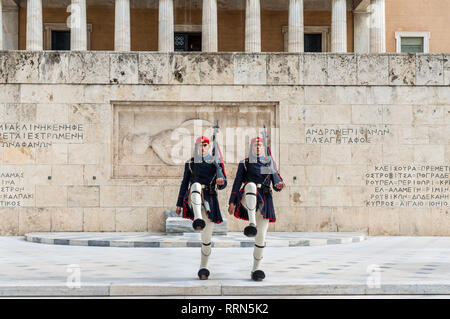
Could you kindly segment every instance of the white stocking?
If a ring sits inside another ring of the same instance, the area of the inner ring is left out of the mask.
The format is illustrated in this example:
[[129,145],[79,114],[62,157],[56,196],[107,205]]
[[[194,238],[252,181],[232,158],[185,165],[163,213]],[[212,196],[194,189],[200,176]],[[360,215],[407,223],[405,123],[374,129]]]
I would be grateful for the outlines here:
[[253,272],[259,269],[261,260],[262,260],[263,256],[263,250],[265,246],[265,238],[267,231],[269,223],[269,219],[265,219],[262,215],[263,214],[258,213],[256,218],[257,220],[257,234],[255,238],[255,244],[253,256],[254,258],[253,268],[252,270]]
[[211,253],[211,239],[214,226],[214,223],[210,221],[206,214],[204,210],[201,210],[203,218],[205,221],[206,225],[205,227],[201,233],[202,244],[201,249],[201,260],[200,269],[205,268],[207,268],[207,265],[209,257]]
[[244,189],[245,195],[245,199],[246,207],[248,212],[249,222],[250,223],[255,225],[256,223],[256,217],[255,219],[257,204],[257,188],[255,183],[249,182],[251,183],[247,183]]

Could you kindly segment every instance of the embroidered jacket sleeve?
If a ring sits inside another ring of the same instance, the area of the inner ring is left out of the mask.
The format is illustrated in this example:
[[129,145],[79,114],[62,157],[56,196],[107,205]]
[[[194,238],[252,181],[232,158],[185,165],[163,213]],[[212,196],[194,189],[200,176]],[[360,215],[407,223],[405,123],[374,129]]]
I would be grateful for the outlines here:
[[191,175],[189,167],[189,162],[191,161],[187,161],[185,164],[184,174],[182,182],[180,187],[179,194],[177,202],[177,206],[179,207],[183,207],[183,199],[186,192],[188,188]]
[[219,168],[222,172],[225,178],[224,180],[224,184],[222,185],[217,185],[218,189],[220,190],[224,189],[227,185],[227,179],[224,168],[223,163],[222,162],[220,166],[219,167]]
[[275,191],[280,192],[281,190],[275,187],[274,176],[274,174],[277,174],[283,183],[283,180],[277,168],[277,166],[274,160],[273,162],[273,166],[276,171],[277,172],[275,172],[271,175],[272,187]]
[[233,186],[231,195],[229,201],[229,203],[235,203],[237,195],[244,180],[244,163],[240,161],[237,171]]

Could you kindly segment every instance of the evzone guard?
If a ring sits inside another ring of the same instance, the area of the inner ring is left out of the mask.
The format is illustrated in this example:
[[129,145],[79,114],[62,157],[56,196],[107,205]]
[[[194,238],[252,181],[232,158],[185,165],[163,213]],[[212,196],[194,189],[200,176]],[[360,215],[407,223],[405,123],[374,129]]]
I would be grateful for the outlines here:
[[263,249],[265,246],[265,238],[269,223],[276,221],[275,213],[272,196],[271,183],[274,190],[278,192],[282,190],[285,185],[277,169],[267,145],[264,131],[263,139],[259,137],[253,138],[251,141],[249,157],[239,163],[229,202],[228,214],[233,215],[237,218],[249,221],[249,225],[244,229],[244,234],[249,237],[255,237],[255,245],[253,253],[253,267],[251,273],[251,278],[256,281],[260,281],[265,278],[265,274],[260,268],[260,263],[263,257]]
[[218,224],[223,222],[218,202],[216,189],[223,190],[227,184],[225,171],[222,156],[215,137],[218,127],[216,125],[213,140],[213,155],[210,154],[210,142],[208,138],[204,136],[198,137],[195,144],[194,156],[185,163],[184,176],[180,188],[176,211],[178,215],[182,212],[182,217],[193,220],[193,226],[194,230],[201,230],[201,237],[202,241],[201,252],[201,261],[198,276],[200,280],[205,280],[209,278],[210,273],[207,267],[208,260],[211,253],[211,240],[214,224]]

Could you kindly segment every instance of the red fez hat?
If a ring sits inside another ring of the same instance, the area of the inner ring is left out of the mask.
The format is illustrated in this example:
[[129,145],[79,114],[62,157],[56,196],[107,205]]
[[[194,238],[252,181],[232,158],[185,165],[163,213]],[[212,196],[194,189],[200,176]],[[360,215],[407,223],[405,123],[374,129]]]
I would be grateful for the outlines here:
[[256,137],[251,140],[251,144],[255,144],[253,143],[258,142],[264,143],[263,139],[259,137]]
[[196,144],[201,144],[205,143],[209,144],[210,142],[208,138],[204,136],[200,136],[202,137],[198,137],[196,140]]

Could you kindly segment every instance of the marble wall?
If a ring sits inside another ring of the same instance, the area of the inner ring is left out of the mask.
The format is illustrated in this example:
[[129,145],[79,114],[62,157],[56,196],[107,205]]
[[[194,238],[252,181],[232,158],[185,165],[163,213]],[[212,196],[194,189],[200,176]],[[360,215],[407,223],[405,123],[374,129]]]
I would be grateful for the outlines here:
[[[173,118],[175,126],[189,119],[189,107],[210,108],[205,119],[213,123],[216,119],[228,121],[241,114],[240,108],[254,107],[256,112],[242,117],[243,122],[260,124],[253,115],[268,105],[267,119],[280,133],[275,145],[279,151],[279,168],[288,188],[275,195],[278,220],[269,227],[269,231],[364,231],[371,235],[450,235],[450,54],[382,54],[376,55],[330,54],[163,53],[147,52],[118,53],[114,52],[48,52],[2,51],[0,59],[0,235],[16,235],[34,231],[164,231],[165,209],[174,209],[183,168],[149,154],[139,158],[139,149],[149,150],[148,139],[123,139],[134,128],[144,127],[152,137]],[[144,106],[161,113],[162,117],[154,117],[150,113],[121,123],[116,110],[139,112]],[[218,193],[225,216],[235,163],[227,163],[230,187]],[[132,174],[122,173],[114,168],[127,154],[126,149],[137,151],[122,163],[135,163]],[[229,231],[241,231],[246,223],[229,217]],[[234,110],[227,117],[216,114],[216,107]]]

